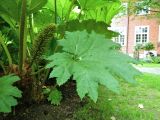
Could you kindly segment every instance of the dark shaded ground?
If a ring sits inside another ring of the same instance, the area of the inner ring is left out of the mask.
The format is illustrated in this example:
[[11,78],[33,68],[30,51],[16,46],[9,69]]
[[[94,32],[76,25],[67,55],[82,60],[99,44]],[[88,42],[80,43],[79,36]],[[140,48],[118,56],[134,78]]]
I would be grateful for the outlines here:
[[7,115],[7,114],[0,115],[0,120],[76,120],[78,119],[73,116],[76,111],[80,108],[86,104],[86,101],[81,101],[79,97],[77,95],[74,88],[75,87],[74,85],[72,86],[69,85],[69,87],[67,86],[63,87],[62,91],[64,96],[60,106],[54,106],[47,102],[42,102],[41,104],[37,104],[27,105],[26,104],[17,106],[14,111],[14,112]]
[[78,100],[74,99],[71,101],[67,101],[63,102],[60,106],[52,106],[49,104],[45,104],[33,105],[28,108],[26,108],[20,109],[15,111],[15,117],[12,113],[12,116],[11,114],[7,117],[1,118],[0,120],[72,120],[77,118],[73,118],[73,115],[76,110],[80,107],[81,107],[81,103]]

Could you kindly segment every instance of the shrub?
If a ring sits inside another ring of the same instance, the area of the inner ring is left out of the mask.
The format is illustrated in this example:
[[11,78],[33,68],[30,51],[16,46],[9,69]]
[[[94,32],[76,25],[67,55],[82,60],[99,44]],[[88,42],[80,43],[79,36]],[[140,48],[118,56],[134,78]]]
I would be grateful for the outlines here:
[[146,43],[143,47],[143,49],[149,51],[154,49],[155,48],[153,44],[154,43],[148,42],[150,43]]

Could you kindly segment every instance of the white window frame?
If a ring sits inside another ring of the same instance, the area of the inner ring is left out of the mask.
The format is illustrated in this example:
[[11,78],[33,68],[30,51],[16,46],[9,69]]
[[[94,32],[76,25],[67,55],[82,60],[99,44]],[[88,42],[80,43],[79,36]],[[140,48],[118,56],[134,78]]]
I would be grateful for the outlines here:
[[[124,35],[124,45],[120,42],[117,42],[115,43],[119,43],[121,46],[126,46],[127,34],[127,27],[115,27],[113,28],[112,29],[112,30],[118,32],[122,35]],[[116,41],[114,40],[118,37],[119,41],[120,41],[120,35],[116,37],[113,38],[114,43]]]
[[[136,40],[136,34],[137,36],[136,30],[141,27],[147,27],[147,39],[146,43],[148,43],[149,41],[149,36],[150,38],[149,32],[150,34],[150,29],[149,25],[145,26],[141,25],[143,26],[135,26],[135,33],[134,37],[135,37],[134,41],[134,45],[135,47],[137,43]],[[144,43],[142,43],[142,39],[141,42],[138,44],[146,44]],[[138,33],[142,35],[144,33]]]

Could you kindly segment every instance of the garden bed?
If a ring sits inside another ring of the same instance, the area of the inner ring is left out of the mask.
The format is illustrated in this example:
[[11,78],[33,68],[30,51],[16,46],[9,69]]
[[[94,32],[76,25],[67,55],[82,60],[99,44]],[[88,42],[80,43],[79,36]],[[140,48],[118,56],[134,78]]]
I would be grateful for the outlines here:
[[69,99],[62,102],[60,106],[53,106],[48,103],[34,104],[28,107],[29,106],[24,105],[16,107],[15,111],[14,109],[14,114],[12,113],[5,117],[1,117],[1,119],[0,120],[69,120],[73,119],[73,114],[82,104],[79,99],[75,98],[71,98],[73,99]]

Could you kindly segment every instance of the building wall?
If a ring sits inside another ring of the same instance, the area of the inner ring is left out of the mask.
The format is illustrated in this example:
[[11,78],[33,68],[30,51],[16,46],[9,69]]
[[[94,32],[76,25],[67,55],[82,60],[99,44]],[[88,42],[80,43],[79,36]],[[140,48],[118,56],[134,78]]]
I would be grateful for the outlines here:
[[[159,55],[160,53],[160,29],[159,31],[160,27],[159,28],[160,24],[157,19],[153,18],[147,18],[149,17],[138,15],[140,16],[130,16],[129,19],[129,31],[128,36],[129,34],[128,39],[128,52],[129,54],[133,54],[134,52],[135,40],[136,42],[135,33],[135,27],[138,26],[149,26],[149,42],[153,43],[155,47],[155,49],[158,53]],[[127,27],[128,23],[128,17],[126,16],[124,16],[120,18],[115,18],[113,21],[112,25],[110,25],[114,28],[115,27]],[[127,46],[126,48],[127,43],[126,45],[122,47],[122,50],[125,54],[126,52],[126,50]]]

